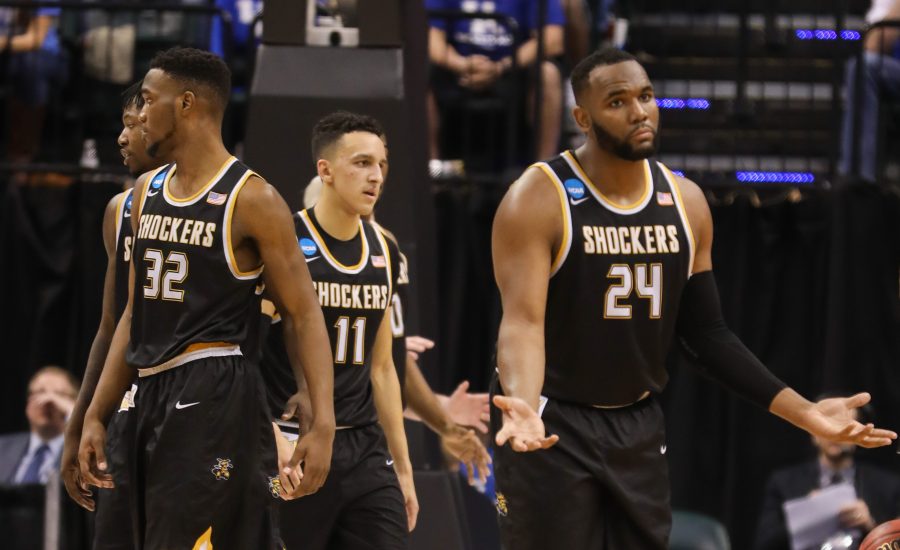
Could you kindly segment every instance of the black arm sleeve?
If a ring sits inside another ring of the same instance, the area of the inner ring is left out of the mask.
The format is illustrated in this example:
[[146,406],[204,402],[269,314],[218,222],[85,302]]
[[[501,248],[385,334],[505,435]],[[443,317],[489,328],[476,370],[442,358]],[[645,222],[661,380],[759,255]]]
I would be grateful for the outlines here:
[[682,346],[704,374],[720,383],[735,393],[768,410],[773,398],[787,386],[766,368],[726,325],[722,317],[719,297],[714,276],[710,270],[692,276],[684,288],[676,327],[676,331]]

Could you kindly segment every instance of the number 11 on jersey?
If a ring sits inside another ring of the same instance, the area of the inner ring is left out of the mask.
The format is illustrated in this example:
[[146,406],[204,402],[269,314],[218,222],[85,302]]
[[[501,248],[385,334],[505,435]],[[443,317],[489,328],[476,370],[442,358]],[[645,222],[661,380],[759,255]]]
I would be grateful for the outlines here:
[[[350,318],[345,316],[340,316],[334,326],[338,329],[335,350],[335,363],[342,364],[346,363],[349,340],[350,326]],[[358,365],[364,364],[364,351],[365,341],[366,319],[363,317],[359,317],[352,323],[353,335],[353,355],[352,360],[353,364]]]

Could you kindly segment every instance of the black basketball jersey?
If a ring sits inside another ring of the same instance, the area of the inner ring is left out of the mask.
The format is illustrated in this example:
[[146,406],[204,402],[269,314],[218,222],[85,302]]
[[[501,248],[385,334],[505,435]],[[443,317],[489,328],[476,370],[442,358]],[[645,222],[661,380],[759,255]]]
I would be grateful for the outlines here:
[[[166,165],[152,174],[142,199],[138,233],[134,241],[133,254],[135,274],[132,329],[127,361],[131,365],[140,369],[156,366],[174,359],[182,363],[203,356],[226,354],[225,349],[203,350],[178,358],[192,344],[228,342],[237,346],[244,342],[250,310],[259,304],[254,291],[263,266],[249,272],[241,272],[234,258],[231,239],[231,221],[238,194],[253,172],[233,157],[225,162],[216,176],[191,197],[179,200],[169,193],[169,184],[177,169],[177,165]],[[240,350],[234,349],[229,353],[238,354]]]
[[391,305],[391,327],[393,339],[392,346],[392,357],[398,376],[404,408],[406,403],[405,388],[406,357],[407,353],[405,334],[405,327],[406,323],[405,308],[407,304],[409,283],[407,258],[400,250],[395,236],[389,231],[377,224],[373,224],[385,236],[390,253],[394,283]]
[[[363,426],[377,421],[370,380],[372,351],[378,329],[391,302],[393,279],[390,251],[383,235],[367,222],[360,221],[360,229],[356,237],[348,241],[340,241],[323,231],[310,208],[294,215],[298,244],[306,261],[329,333],[333,354],[334,376],[334,407],[337,426]],[[281,323],[271,326],[263,359],[263,369],[273,415],[280,415],[287,399],[297,390],[286,351]]]
[[116,213],[115,274],[115,321],[118,322],[127,304],[128,296],[128,287],[129,267],[133,245],[133,231],[131,223],[131,214],[133,199],[133,188],[121,194],[118,203]]
[[548,176],[558,193],[564,221],[564,239],[552,262],[545,318],[545,380],[543,393],[549,397],[589,405],[619,405],[635,401],[646,391],[661,392],[668,379],[664,364],[673,336],[680,298],[693,264],[694,241],[679,190],[672,175],[663,165],[652,160],[644,161],[645,190],[640,200],[628,205],[617,204],[602,195],[589,179],[572,152],[568,151],[548,162],[537,164]]

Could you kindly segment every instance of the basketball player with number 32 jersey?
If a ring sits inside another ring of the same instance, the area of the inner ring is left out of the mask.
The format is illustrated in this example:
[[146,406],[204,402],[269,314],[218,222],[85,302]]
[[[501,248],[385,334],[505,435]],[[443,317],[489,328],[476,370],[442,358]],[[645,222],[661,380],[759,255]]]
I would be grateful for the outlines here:
[[[228,153],[221,141],[221,122],[229,96],[230,72],[222,60],[212,54],[188,48],[174,48],[156,55],[142,83],[143,106],[140,114],[148,152],[174,159],[137,183],[132,204],[133,242],[129,299],[118,326],[94,397],[86,414],[79,456],[82,474],[92,485],[111,487],[105,454],[105,422],[115,409],[131,409],[130,429],[122,433],[115,451],[125,453],[130,470],[134,547],[157,550],[178,548],[281,549],[272,506],[284,492],[315,491],[324,481],[330,459],[334,420],[330,397],[332,382],[325,329],[305,265],[293,243],[289,210],[271,186]],[[298,361],[303,362],[315,419],[291,458],[280,469],[260,375],[241,355],[249,318],[258,304],[255,287],[265,265],[268,292],[289,321],[296,376],[303,376]],[[137,388],[124,398],[120,397],[137,374]],[[302,459],[306,465],[302,484],[296,468]]]

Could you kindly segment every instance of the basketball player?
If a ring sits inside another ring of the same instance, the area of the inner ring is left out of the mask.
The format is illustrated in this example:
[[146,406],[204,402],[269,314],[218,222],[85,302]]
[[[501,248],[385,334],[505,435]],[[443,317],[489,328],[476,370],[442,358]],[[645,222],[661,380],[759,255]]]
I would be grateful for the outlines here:
[[[659,118],[652,86],[643,68],[629,53],[607,48],[587,57],[574,70],[571,77],[577,103],[573,116],[588,140],[582,147],[531,167],[513,184],[498,209],[493,228],[493,259],[503,307],[498,346],[498,380],[494,381],[492,423],[496,441],[495,466],[499,520],[504,548],[666,549],[671,520],[662,413],[655,397],[666,385],[665,357],[676,333],[708,374],[746,398],[819,438],[871,447],[889,444],[896,434],[854,421],[851,412],[871,399],[868,394],[810,403],[771,374],[723,324],[711,264],[712,220],[699,186],[654,162]],[[565,509],[548,522],[546,510]]]
[[[381,192],[388,161],[380,124],[371,117],[338,111],[321,119],[312,130],[312,150],[324,188],[315,207],[295,214],[296,240],[306,259],[316,293],[330,331],[333,353],[336,430],[331,472],[322,489],[313,496],[284,503],[281,508],[283,538],[288,549],[406,549],[409,532],[415,527],[418,506],[403,424],[400,386],[392,358],[390,312],[397,262],[380,230],[360,218],[371,213]],[[284,380],[267,386],[271,397],[280,402],[296,390],[290,384],[281,339],[271,330],[263,365],[268,380]],[[279,402],[272,412],[279,414],[285,407]],[[284,432],[298,427],[283,424]]]
[[[405,331],[406,321],[404,304],[408,304],[409,272],[407,259],[400,249],[396,237],[388,230],[374,221],[374,211],[363,219],[373,224],[386,238],[391,258],[397,262],[391,305],[392,358],[398,375],[404,407],[404,416],[413,420],[424,422],[441,440],[448,452],[466,465],[470,484],[474,483],[476,472],[481,482],[485,481],[489,473],[490,456],[476,433],[464,427],[470,422],[474,424],[481,422],[481,416],[487,407],[487,394],[468,395],[465,390],[454,392],[453,405],[462,405],[455,410],[460,418],[454,418],[448,405],[451,397],[435,394],[428,384],[415,359],[409,356]],[[308,209],[313,208],[317,202],[322,190],[321,178],[317,177],[312,180],[304,191],[304,206]],[[382,178],[387,179],[388,168],[382,172]],[[430,340],[415,337],[427,343],[434,344]],[[386,136],[382,135],[382,140],[386,142]]]
[[[106,491],[95,504],[91,491],[81,478],[77,457],[85,411],[94,393],[109,348],[116,322],[121,316],[128,299],[128,271],[133,241],[131,224],[132,192],[130,188],[113,197],[106,207],[103,220],[103,238],[108,260],[104,284],[101,320],[89,354],[82,385],[72,413],[66,427],[65,440],[61,463],[61,476],[68,493],[80,506],[97,513],[95,531],[98,535],[93,548],[131,548],[134,543],[127,509],[128,501],[124,464],[110,465],[110,474],[114,476],[115,487]],[[142,135],[139,115],[142,99],[140,93],[142,83],[136,82],[123,93],[122,120],[123,128],[117,140],[125,164],[133,178],[162,165],[164,160],[152,158],[147,154]],[[107,449],[113,448],[122,427],[119,422],[122,415],[114,415],[108,427]]]
[[[111,487],[105,452],[105,424],[114,409],[134,409],[134,429],[118,447],[133,449],[133,499],[131,506],[137,546],[149,549],[190,548],[280,548],[270,506],[281,490],[275,459],[274,443],[258,372],[247,368],[238,343],[243,342],[259,276],[265,264],[266,286],[282,314],[295,377],[307,379],[313,417],[310,431],[300,439],[283,479],[298,480],[297,465],[304,461],[304,477],[289,490],[293,495],[311,494],[323,483],[329,468],[334,430],[331,371],[326,332],[309,276],[295,244],[288,207],[273,188],[229,154],[221,141],[221,123],[230,92],[230,72],[220,57],[190,48],[173,48],[156,56],[143,80],[141,120],[147,149],[151,156],[175,160],[136,182],[132,207],[134,239],[128,302],[117,326],[95,395],[86,413],[78,460],[85,481],[100,487]],[[137,368],[138,390],[121,399]]]

